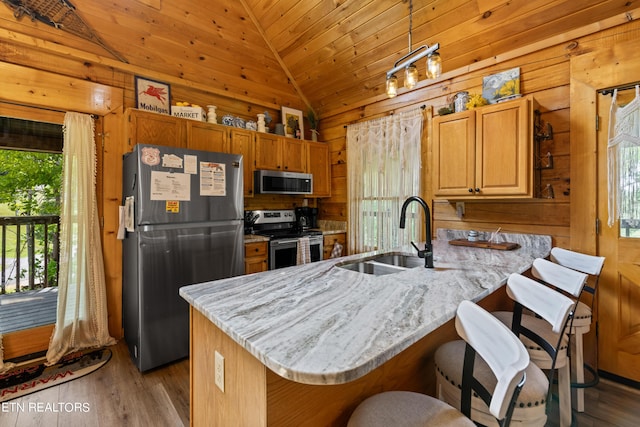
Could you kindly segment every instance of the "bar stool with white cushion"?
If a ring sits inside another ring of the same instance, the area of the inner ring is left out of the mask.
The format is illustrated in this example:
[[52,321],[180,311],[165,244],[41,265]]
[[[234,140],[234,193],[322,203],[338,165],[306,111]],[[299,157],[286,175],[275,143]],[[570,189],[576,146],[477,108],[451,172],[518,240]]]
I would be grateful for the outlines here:
[[[542,317],[536,320],[549,325],[559,334],[568,319],[573,302],[570,298],[532,279],[514,273],[509,276],[507,283],[507,294],[514,302],[513,322],[500,321],[511,327],[517,337],[523,332],[520,323],[524,306]],[[547,420],[546,408],[549,395],[549,379],[539,366],[531,362],[524,372],[527,379],[516,401],[511,423],[521,426],[544,426]],[[456,408],[460,408],[461,398],[460,387],[461,383],[463,362],[460,343],[454,340],[439,347],[435,354],[437,389],[439,397]],[[472,400],[472,409],[471,418],[477,423],[488,426],[496,425],[495,420],[489,414],[487,407],[481,400],[474,396]],[[490,387],[493,380],[486,366],[479,360],[476,364],[477,375],[486,387]],[[555,355],[554,345],[544,345]]]
[[[521,333],[517,332],[512,325],[512,330],[522,338],[531,358],[531,362],[544,370],[549,370],[550,383],[552,383],[556,369],[558,373],[558,387],[560,422],[560,426],[570,426],[572,417],[571,406],[570,368],[567,331],[575,309],[576,300],[571,298],[579,296],[588,278],[586,274],[559,265],[545,259],[538,259],[534,260],[531,272],[534,277],[553,287],[558,293],[564,292],[567,299],[572,302],[571,309],[566,319],[567,325],[562,325],[562,328],[552,326],[551,322],[546,322],[535,316],[521,313]],[[515,310],[512,312],[494,312],[493,314],[506,324],[511,325],[516,323]],[[532,311],[537,315],[541,315],[541,307]],[[550,348],[543,348],[546,344]]]
[[[476,426],[468,417],[471,410],[471,399],[472,391],[482,396],[488,406],[490,414],[504,426],[508,426],[514,400],[525,381],[524,371],[529,364],[529,356],[521,341],[503,324],[486,311],[470,301],[464,301],[458,306],[455,323],[456,330],[463,340],[462,357],[464,361],[464,380],[461,394],[465,397],[461,412],[433,397],[418,393],[405,391],[391,391],[377,394],[368,398],[359,405],[353,413],[348,423],[348,427],[371,427],[448,426]],[[481,357],[486,363],[487,369],[495,375],[494,387],[487,389],[477,380],[473,362]]]
[[[584,413],[584,389],[585,385],[584,370],[585,366],[584,357],[583,335],[587,334],[591,329],[593,306],[599,278],[605,261],[605,257],[590,255],[556,247],[551,250],[550,260],[561,265],[587,274],[593,278],[593,287],[588,281],[583,290],[591,294],[591,303],[587,304],[579,300],[575,312],[570,329],[570,335],[574,337],[575,350],[570,352],[570,357],[573,368],[571,372],[575,375],[576,397],[576,410]],[[597,369],[590,369],[594,376],[594,380],[589,385],[595,385],[598,381]]]

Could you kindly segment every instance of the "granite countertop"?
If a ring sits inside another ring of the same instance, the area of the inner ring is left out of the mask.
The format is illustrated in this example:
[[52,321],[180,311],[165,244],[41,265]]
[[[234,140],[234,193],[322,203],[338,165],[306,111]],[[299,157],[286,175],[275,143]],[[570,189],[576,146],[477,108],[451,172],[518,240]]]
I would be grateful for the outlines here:
[[[481,300],[504,284],[510,273],[527,271],[535,258],[548,256],[551,248],[551,238],[547,236],[512,234],[500,234],[498,240],[519,243],[520,249],[505,251],[448,245],[448,240],[465,237],[462,231],[438,230],[438,239],[433,241],[435,269],[419,267],[391,275],[375,276],[339,268],[340,264],[373,256],[375,252],[355,255],[259,273],[182,287],[179,294],[218,327],[273,371],[283,377],[297,382],[309,384],[338,384],[355,380],[376,368],[454,317],[457,306],[462,300]],[[408,245],[393,252],[415,255],[415,250]]]
[[249,243],[264,242],[268,242],[269,238],[265,236],[258,235],[252,234],[248,234],[244,235],[244,244]]

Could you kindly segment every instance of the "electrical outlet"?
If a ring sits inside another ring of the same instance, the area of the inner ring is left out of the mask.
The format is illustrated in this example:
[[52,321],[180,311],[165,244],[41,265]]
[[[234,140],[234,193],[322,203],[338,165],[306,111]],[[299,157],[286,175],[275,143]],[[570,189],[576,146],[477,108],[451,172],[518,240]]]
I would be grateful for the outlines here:
[[224,357],[217,351],[215,351],[215,383],[218,388],[224,393]]

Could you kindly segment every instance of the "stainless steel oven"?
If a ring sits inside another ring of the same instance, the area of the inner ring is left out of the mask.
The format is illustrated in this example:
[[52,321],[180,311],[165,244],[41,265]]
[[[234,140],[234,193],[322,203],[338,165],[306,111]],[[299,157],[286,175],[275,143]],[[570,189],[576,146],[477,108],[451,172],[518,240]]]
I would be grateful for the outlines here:
[[[323,252],[323,236],[320,230],[309,228],[309,220],[299,222],[295,210],[258,210],[245,212],[245,231],[264,236],[269,237],[269,270],[297,265],[298,245],[301,237],[309,237],[309,245],[311,262],[322,260]],[[298,215],[305,214],[301,210]]]
[[[296,265],[297,261],[297,255],[299,238],[271,238],[269,245],[269,270]],[[311,262],[319,261],[322,259],[323,247],[323,239],[322,235],[313,235],[309,236],[309,243]]]

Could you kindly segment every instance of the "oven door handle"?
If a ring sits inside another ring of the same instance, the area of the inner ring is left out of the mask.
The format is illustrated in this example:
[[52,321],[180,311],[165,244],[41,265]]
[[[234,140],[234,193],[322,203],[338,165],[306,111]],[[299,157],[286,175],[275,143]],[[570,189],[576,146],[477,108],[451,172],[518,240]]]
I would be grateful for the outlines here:
[[275,240],[271,240],[270,243],[271,245],[276,246],[294,243],[297,244],[298,240],[299,239],[277,239]]

